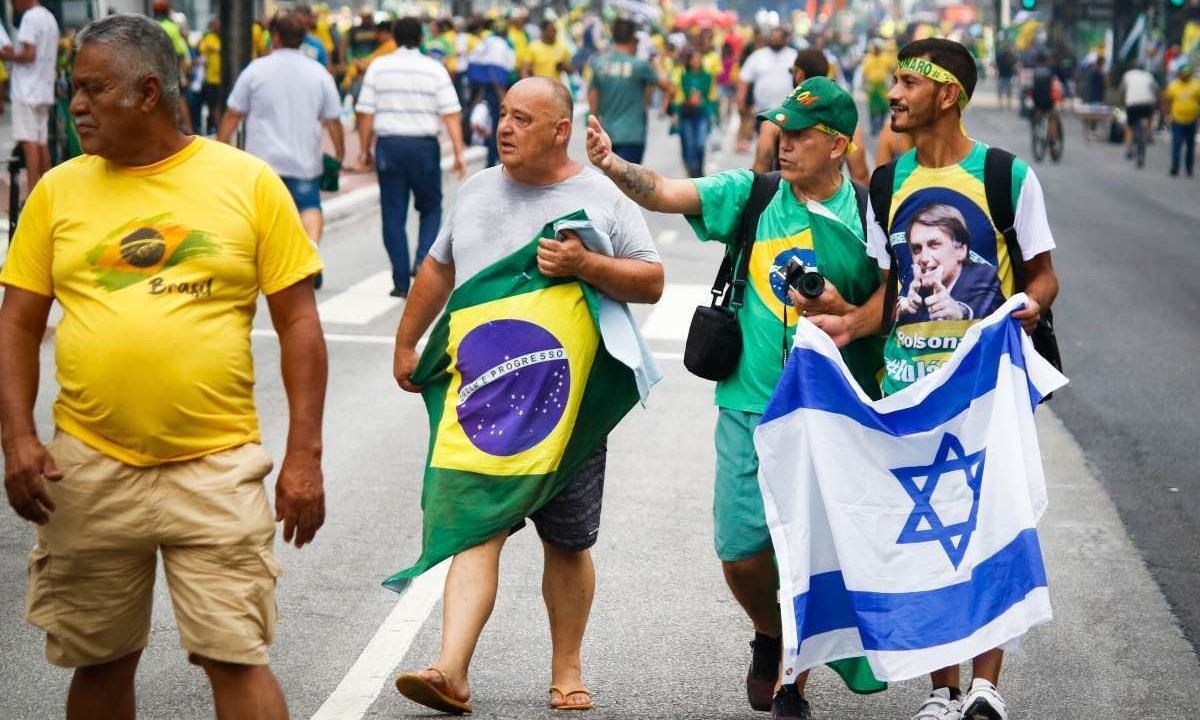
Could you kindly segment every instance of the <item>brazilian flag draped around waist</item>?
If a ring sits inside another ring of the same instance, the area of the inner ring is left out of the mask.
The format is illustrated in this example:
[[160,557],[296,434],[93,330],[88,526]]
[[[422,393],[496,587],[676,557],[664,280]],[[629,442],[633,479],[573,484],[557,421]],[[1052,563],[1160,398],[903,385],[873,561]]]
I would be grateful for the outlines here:
[[633,372],[606,352],[599,330],[599,298],[596,290],[575,278],[550,278],[538,271],[536,255],[541,238],[554,238],[554,222],[587,218],[583,210],[547,224],[530,243],[485,269],[455,290],[433,331],[411,380],[422,388],[430,424],[430,442],[422,495],[423,549],[415,564],[385,580],[384,586],[401,593],[414,578],[441,561],[516,526],[558,494],[639,398]]

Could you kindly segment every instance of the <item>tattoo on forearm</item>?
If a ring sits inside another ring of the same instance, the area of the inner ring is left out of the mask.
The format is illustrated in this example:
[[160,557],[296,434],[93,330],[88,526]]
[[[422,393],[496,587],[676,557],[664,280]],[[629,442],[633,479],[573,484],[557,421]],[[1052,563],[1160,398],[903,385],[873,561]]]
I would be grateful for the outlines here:
[[618,176],[617,183],[626,192],[637,199],[648,200],[652,198],[657,188],[659,177],[653,170],[629,162],[626,167]]

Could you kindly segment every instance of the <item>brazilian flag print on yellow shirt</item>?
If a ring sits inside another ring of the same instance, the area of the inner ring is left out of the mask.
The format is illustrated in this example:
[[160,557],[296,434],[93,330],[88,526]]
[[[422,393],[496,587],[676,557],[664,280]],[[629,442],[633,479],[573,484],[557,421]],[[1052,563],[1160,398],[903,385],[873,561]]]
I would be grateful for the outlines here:
[[[423,547],[416,564],[388,578],[383,585],[400,593],[413,578],[445,559],[517,525],[556,496],[639,398],[633,372],[606,351],[598,329],[599,301],[595,290],[574,278],[550,278],[538,271],[536,254],[540,239],[554,237],[554,220],[527,245],[485,269],[455,290],[433,332],[411,380],[420,386],[429,416],[431,436],[422,497]],[[582,211],[561,219],[586,219]]]
[[[111,293],[148,280],[155,286],[165,286],[165,280],[156,277],[163,271],[195,258],[220,255],[220,246],[210,233],[171,222],[169,212],[155,216],[134,219],[120,225],[88,252],[86,257],[94,273],[97,286]],[[197,291],[211,290],[211,283],[207,281]]]

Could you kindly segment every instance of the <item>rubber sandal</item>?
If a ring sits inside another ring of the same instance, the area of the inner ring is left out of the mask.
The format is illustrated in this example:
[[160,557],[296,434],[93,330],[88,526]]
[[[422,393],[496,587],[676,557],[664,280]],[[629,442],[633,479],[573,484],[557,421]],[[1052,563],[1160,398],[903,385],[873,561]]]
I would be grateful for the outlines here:
[[437,682],[413,673],[403,673],[397,677],[395,685],[399,693],[413,702],[438,711],[456,715],[474,713],[471,703],[458,700],[448,695],[442,688],[448,689],[449,685],[444,674],[436,668],[431,667],[427,670],[437,673],[438,678]]
[[[570,690],[565,690],[557,686],[553,686],[549,689],[550,699],[550,705],[551,709],[559,711],[588,710],[593,709],[594,705],[590,691],[585,686]],[[587,695],[587,700],[582,702],[569,703],[568,700],[572,695],[577,695],[582,694]],[[557,705],[553,704],[554,694],[557,693],[562,697],[563,702]]]

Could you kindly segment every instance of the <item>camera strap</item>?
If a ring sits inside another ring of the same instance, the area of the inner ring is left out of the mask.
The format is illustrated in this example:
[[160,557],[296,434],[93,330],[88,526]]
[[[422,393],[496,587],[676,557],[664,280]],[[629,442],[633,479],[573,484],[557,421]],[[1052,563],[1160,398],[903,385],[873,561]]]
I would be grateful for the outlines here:
[[727,245],[725,256],[719,269],[711,291],[713,298],[712,305],[730,309],[735,315],[743,304],[750,258],[756,238],[759,218],[778,190],[780,179],[779,172],[762,174],[755,172],[749,196],[740,217],[736,242]]

